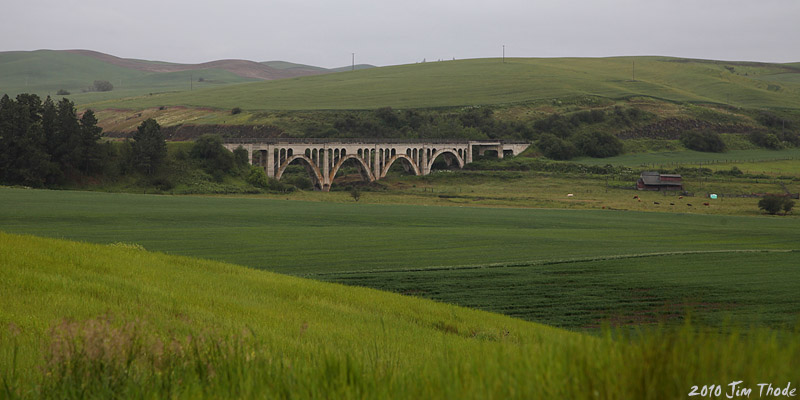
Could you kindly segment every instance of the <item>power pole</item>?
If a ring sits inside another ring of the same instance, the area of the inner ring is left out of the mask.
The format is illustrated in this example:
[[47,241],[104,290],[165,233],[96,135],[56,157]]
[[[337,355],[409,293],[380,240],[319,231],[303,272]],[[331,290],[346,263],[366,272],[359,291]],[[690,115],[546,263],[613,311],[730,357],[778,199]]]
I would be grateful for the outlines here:
[[503,50],[503,55],[502,62],[505,63],[505,45],[502,46]]
[[632,80],[633,82],[637,81],[635,79],[635,60],[633,60],[632,63],[633,63],[632,72]]
[[354,53],[352,53],[352,69],[350,70],[354,71]]
[[193,91],[193,74],[190,74],[190,91]]

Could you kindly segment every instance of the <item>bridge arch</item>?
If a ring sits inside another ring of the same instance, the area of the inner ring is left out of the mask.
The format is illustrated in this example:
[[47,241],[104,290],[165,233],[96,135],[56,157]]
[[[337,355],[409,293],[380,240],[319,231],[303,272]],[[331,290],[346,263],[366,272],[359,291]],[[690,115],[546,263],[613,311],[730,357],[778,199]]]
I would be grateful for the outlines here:
[[463,168],[465,164],[464,160],[455,150],[449,149],[439,149],[441,150],[434,151],[429,160],[428,161],[427,170],[430,171],[436,159],[441,155],[448,153],[453,156],[457,162],[460,169],[464,169]]
[[275,175],[275,179],[279,181],[288,166],[293,162],[297,160],[302,160],[302,163],[305,168],[315,187],[319,189],[323,189],[324,180],[323,175],[311,159],[303,155],[294,155],[287,158],[281,165]]
[[380,178],[384,178],[395,161],[400,160],[412,169],[415,175],[420,175],[422,174],[412,157],[401,153],[389,158],[380,173]]
[[357,160],[357,164],[359,167],[359,171],[361,175],[363,180],[367,182],[374,182],[376,179],[369,166],[364,159],[356,155],[351,153],[352,154],[347,154],[340,157],[337,162],[332,169],[329,175],[329,183],[332,184],[337,173],[344,163],[345,162],[350,159],[354,159]]

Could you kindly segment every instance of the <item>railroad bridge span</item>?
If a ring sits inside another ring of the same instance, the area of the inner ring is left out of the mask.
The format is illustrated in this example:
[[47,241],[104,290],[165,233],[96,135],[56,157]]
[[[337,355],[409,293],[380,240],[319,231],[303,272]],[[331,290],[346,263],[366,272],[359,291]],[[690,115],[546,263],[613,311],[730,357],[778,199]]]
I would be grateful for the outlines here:
[[352,159],[365,181],[372,182],[385,177],[394,162],[400,162],[406,171],[419,175],[428,175],[435,161],[440,158],[449,166],[463,168],[465,164],[472,162],[474,155],[484,156],[488,151],[500,158],[510,155],[517,155],[531,145],[525,142],[493,141],[421,140],[338,139],[309,139],[273,138],[269,139],[227,139],[223,146],[232,151],[242,146],[247,151],[250,164],[264,167],[267,176],[279,181],[290,164],[300,164],[304,166],[317,190],[328,191],[337,173],[344,163]]

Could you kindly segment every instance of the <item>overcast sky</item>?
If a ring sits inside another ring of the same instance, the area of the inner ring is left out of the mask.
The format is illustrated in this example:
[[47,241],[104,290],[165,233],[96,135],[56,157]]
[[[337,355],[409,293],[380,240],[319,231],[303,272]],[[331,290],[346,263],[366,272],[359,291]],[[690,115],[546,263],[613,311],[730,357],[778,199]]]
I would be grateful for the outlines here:
[[586,57],[632,55],[662,55],[713,59],[781,62],[800,62],[800,0],[596,0],[592,1],[482,0],[334,0],[231,0],[210,2],[191,0],[3,0],[0,16],[0,51],[47,49],[91,49],[122,57],[192,63],[231,58],[259,61],[282,60],[328,67],[349,66],[353,52],[357,62],[378,65],[406,64],[426,60],[501,57],[503,44],[509,57]]

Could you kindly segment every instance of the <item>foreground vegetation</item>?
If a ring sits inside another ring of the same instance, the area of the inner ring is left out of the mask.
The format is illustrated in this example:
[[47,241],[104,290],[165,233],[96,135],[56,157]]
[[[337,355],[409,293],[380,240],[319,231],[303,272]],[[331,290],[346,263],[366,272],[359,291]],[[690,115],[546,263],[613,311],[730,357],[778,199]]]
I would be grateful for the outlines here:
[[94,245],[0,233],[0,290],[0,390],[5,398],[218,398],[222,397],[309,398],[526,398],[547,397],[582,398],[685,398],[694,385],[721,384],[742,380],[745,387],[756,388],[761,381],[784,387],[798,367],[800,348],[796,332],[755,329],[724,333],[693,327],[642,329],[631,335],[612,331],[601,337],[576,334],[502,316],[370,290],[316,282],[207,261],[148,253],[132,245]]

